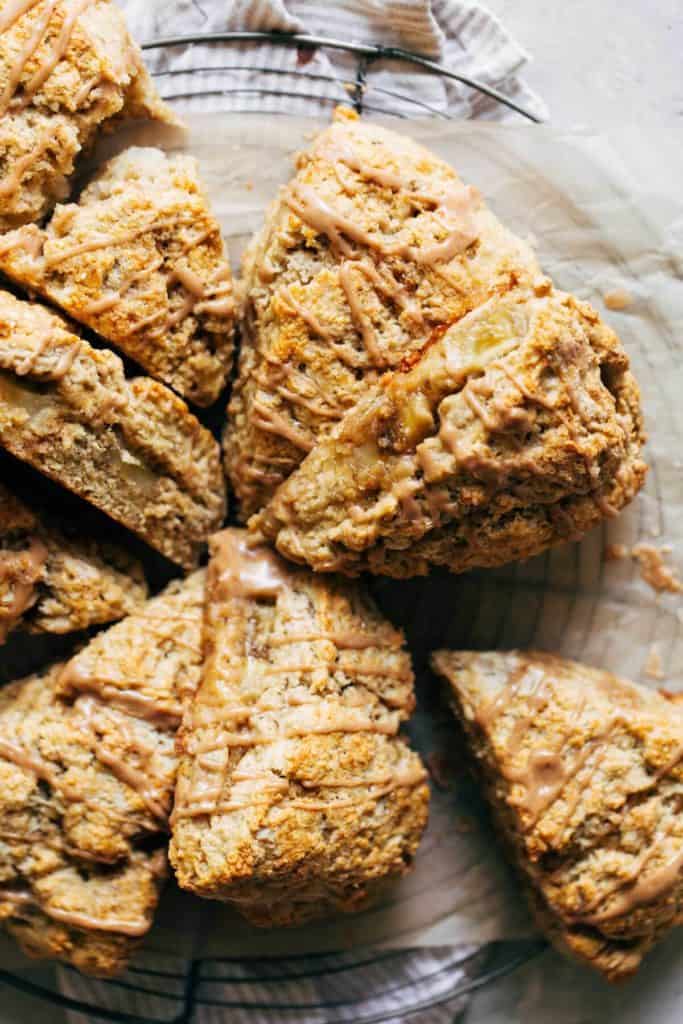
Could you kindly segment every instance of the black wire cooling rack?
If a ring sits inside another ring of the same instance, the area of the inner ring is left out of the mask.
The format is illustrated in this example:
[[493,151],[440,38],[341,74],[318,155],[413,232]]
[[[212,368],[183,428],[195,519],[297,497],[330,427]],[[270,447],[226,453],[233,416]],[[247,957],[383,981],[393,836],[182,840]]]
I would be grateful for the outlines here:
[[[538,117],[495,88],[472,78],[456,72],[422,55],[401,48],[372,44],[353,43],[323,36],[295,33],[251,31],[195,34],[163,38],[144,44],[142,48],[148,51],[200,44],[222,43],[226,44],[265,43],[272,46],[295,48],[302,52],[313,53],[318,50],[337,50],[355,58],[355,74],[351,77],[325,75],[306,70],[305,65],[292,69],[279,69],[267,66],[241,65],[237,63],[187,69],[176,69],[157,72],[155,78],[210,74],[227,74],[246,71],[260,73],[266,76],[295,75],[298,82],[304,82],[313,89],[316,82],[340,84],[349,94],[348,102],[359,112],[376,112],[406,118],[408,114],[391,109],[386,100],[396,100],[415,107],[417,113],[422,112],[452,121],[453,115],[407,93],[389,90],[368,81],[368,71],[375,62],[390,60],[419,68],[444,80],[456,82],[484,95],[533,122],[540,122]],[[187,99],[194,96],[237,95],[265,96],[281,95],[327,102],[334,104],[341,101],[310,91],[286,91],[266,84],[259,86],[226,85],[218,89],[196,92],[164,92],[164,98],[170,101]],[[384,103],[380,108],[372,103],[373,92],[382,97]]]
[[[61,967],[61,986],[49,987],[32,979],[29,972],[14,973],[0,968],[0,982],[88,1021],[107,1021],[122,1024],[190,1024],[200,1007],[212,1022],[225,1021],[227,1013],[258,1016],[259,1021],[277,1022],[306,1019],[307,1014],[319,1024],[378,1024],[390,1020],[408,1020],[420,1011],[457,1004],[459,998],[519,968],[547,947],[542,939],[492,943],[472,953],[439,951],[429,969],[410,973],[397,983],[398,958],[411,956],[410,950],[325,954],[312,957],[167,960],[144,953],[119,979],[92,982],[69,967]],[[322,36],[253,31],[187,35],[157,39],[142,46],[147,51],[204,44],[264,44],[297,48],[302,54],[327,49],[345,52],[356,60],[353,74],[331,76],[307,70],[306,59],[287,69],[231,63],[180,70],[160,70],[153,75],[160,84],[183,76],[226,75],[225,85],[186,92],[161,87],[164,99],[173,102],[199,96],[281,96],[322,101],[333,105],[346,102],[359,113],[367,112],[406,118],[405,105],[412,106],[416,113],[453,121],[453,115],[411,95],[372,83],[367,76],[373,64],[385,60],[403,63],[485,95],[534,123],[540,119],[494,87],[453,71],[424,56],[400,48],[347,42]],[[235,72],[261,73],[269,84],[243,86],[229,82]],[[341,85],[341,95],[333,98],[314,91],[320,83]],[[297,89],[271,85],[279,76],[296,77]],[[307,998],[292,994],[304,981],[307,986]],[[392,109],[392,100],[404,106],[402,110]]]

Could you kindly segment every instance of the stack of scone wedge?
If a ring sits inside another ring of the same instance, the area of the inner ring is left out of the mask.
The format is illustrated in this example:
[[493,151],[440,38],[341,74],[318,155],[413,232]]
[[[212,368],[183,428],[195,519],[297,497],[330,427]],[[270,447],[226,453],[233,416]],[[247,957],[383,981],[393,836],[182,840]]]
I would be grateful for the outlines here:
[[[151,925],[169,859],[181,888],[232,904],[254,925],[282,927],[365,907],[412,866],[428,818],[427,772],[401,733],[415,706],[414,676],[404,636],[381,615],[357,577],[364,573],[409,578],[441,565],[455,572],[523,559],[582,535],[631,501],[645,477],[639,392],[619,339],[590,306],[554,288],[528,246],[501,225],[478,192],[438,158],[409,139],[341,112],[301,156],[246,253],[238,310],[221,232],[192,157],[130,148],[99,170],[74,201],[67,201],[77,158],[104,128],[126,115],[170,119],[113,4],[0,0],[0,449],[0,642],[12,643],[16,632],[92,632],[71,658],[0,690],[0,918],[29,954],[58,957],[91,974],[116,974]],[[634,972],[647,949],[683,915],[683,718],[677,705],[649,690],[554,656],[519,652],[443,652],[432,657],[465,734],[504,843],[520,873],[539,925],[558,946],[615,980]],[[115,541],[90,533],[86,515],[65,517],[15,484],[18,462],[118,525]],[[237,318],[242,342],[220,450],[200,411],[226,399]],[[151,549],[165,560],[166,589],[150,598],[144,575]],[[242,526],[226,528],[226,473]]]

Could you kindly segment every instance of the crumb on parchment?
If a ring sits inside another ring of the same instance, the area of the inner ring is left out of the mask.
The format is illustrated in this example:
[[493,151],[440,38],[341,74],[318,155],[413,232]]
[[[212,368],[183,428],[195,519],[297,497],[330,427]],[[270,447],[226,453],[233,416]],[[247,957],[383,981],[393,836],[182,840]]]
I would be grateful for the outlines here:
[[630,557],[638,562],[642,579],[658,592],[665,591],[672,593],[683,593],[683,585],[676,569],[666,564],[664,556],[671,552],[671,548],[667,546],[658,547],[652,544],[641,542],[630,548],[621,543],[608,544],[604,550],[603,558],[605,562],[622,560]]
[[662,680],[666,678],[666,674],[664,671],[661,655],[656,644],[651,644],[643,668],[644,675],[648,678],[656,680]]
[[613,543],[606,546],[604,553],[604,561],[606,562],[622,560],[629,556],[629,550],[626,545],[619,543]]
[[630,292],[623,288],[615,288],[603,293],[603,300],[606,307],[611,310],[616,311],[624,310],[633,304],[634,298]]
[[632,549],[631,554],[639,563],[642,578],[657,591],[667,591],[673,593],[682,593],[683,585],[675,569],[667,566],[664,560],[664,554],[668,553],[669,549],[645,543],[639,543]]

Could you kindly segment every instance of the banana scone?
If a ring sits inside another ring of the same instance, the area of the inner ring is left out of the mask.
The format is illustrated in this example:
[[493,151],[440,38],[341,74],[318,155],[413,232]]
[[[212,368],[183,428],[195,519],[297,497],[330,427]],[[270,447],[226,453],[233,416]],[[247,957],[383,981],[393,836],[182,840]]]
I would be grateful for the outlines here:
[[397,732],[414,707],[412,670],[401,634],[385,621],[357,588],[290,567],[265,547],[250,547],[246,531],[228,530],[212,538],[204,621],[204,669],[200,687],[184,718],[180,736],[180,764],[172,821],[171,861],[181,886],[201,895],[229,901],[254,925],[294,925],[331,912],[359,910],[386,879],[397,878],[409,868],[427,820],[428,792],[424,767]]
[[99,130],[110,127],[114,119],[142,116],[175,123],[174,117],[159,98],[143,64],[139,49],[129,36],[121,12],[107,0],[0,0],[0,231],[42,218],[56,202],[65,198],[78,155],[92,143]]
[[175,582],[137,613],[97,637],[68,664],[4,687],[0,692],[0,919],[29,955],[55,957],[95,975],[112,975],[123,969],[136,944],[149,929],[166,872],[164,837],[176,773],[175,733],[182,703],[197,683],[201,665],[201,624],[205,574],[201,571],[182,582]]
[[538,924],[559,949],[592,966],[613,982],[633,974],[652,945],[683,917],[683,710],[656,692],[589,667],[546,654],[519,652],[490,653],[439,651],[433,657],[434,668],[445,680],[454,712],[463,725],[501,835],[525,883]]
[[11,629],[18,628],[32,632],[65,633],[117,620],[132,612],[147,597],[147,587],[140,564],[119,547],[78,536],[68,536],[48,518],[18,498],[0,481],[0,645],[6,640]]
[[310,150],[299,155],[297,174],[271,207],[263,229],[252,242],[245,258],[241,356],[225,439],[226,463],[244,518],[264,505],[277,486],[385,370],[411,365],[441,331],[491,297],[542,278],[533,250],[499,223],[473,187],[465,185],[451,167],[412,140],[339,111],[337,122],[317,137]]
[[234,319],[231,275],[220,230],[198,176],[196,160],[183,154],[168,157],[158,149],[132,147],[108,163],[80,196],[77,203],[57,207],[45,230],[30,224],[0,239],[0,270],[22,286],[49,299],[75,319],[91,327],[146,370],[193,402],[204,406],[212,403],[222,391],[231,367]]
[[219,447],[212,436],[189,411],[185,403],[164,386],[148,378],[125,379],[121,360],[109,351],[97,350],[73,334],[63,319],[38,304],[26,302],[0,290],[0,445],[123,524],[168,558],[187,568],[194,567],[206,537],[222,523],[225,511],[225,493]]
[[433,563],[457,572],[527,558],[559,542],[579,538],[606,516],[615,515],[640,489],[647,469],[640,455],[644,439],[638,389],[619,339],[591,307],[545,283],[530,291],[519,287],[493,297],[440,333],[412,368],[386,374],[306,458],[249,525],[274,542],[281,554],[319,570],[356,574],[364,570],[399,577],[426,573]]

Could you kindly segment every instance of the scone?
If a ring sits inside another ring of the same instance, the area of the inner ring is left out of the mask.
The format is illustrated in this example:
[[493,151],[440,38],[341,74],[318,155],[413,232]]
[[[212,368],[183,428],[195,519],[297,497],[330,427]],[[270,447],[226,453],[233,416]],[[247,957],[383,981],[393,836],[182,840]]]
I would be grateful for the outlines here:
[[171,861],[181,886],[204,896],[230,901],[252,924],[293,926],[331,912],[359,910],[386,880],[401,876],[411,863],[427,819],[428,795],[425,770],[397,731],[414,707],[412,670],[402,635],[383,619],[358,589],[290,567],[264,547],[249,547],[246,531],[228,530],[212,538],[207,583],[204,631],[205,664],[200,687],[181,726],[179,775],[172,818]]
[[130,613],[146,599],[147,589],[141,566],[120,548],[78,536],[67,536],[47,517],[15,496],[0,481],[0,645],[6,640],[11,629],[18,628],[32,632],[65,633],[117,620]]
[[225,510],[224,484],[218,444],[178,397],[162,385],[147,378],[125,379],[121,360],[111,352],[97,350],[73,334],[61,318],[39,305],[22,301],[5,292],[0,292],[0,445],[117,520],[171,560],[185,567],[194,567],[206,537],[222,523]]
[[328,437],[336,422],[359,400],[384,371],[411,365],[444,329],[490,298],[542,278],[532,249],[500,224],[473,187],[465,185],[447,164],[411,140],[386,129],[349,118],[349,111],[341,111],[336,123],[317,137],[310,150],[299,155],[298,171],[268,212],[265,225],[246,253],[244,271],[244,308],[239,376],[233,394],[225,440],[226,463],[244,518],[260,508],[317,442]]
[[544,284],[530,290],[518,287],[494,296],[438,334],[413,367],[386,374],[312,451],[249,525],[274,542],[281,553],[320,571],[338,571],[353,575],[365,570],[397,577],[426,573],[431,565],[442,565],[455,572],[528,558],[561,541],[579,538],[606,516],[616,515],[640,489],[647,469],[641,457],[643,434],[638,389],[619,339],[591,307]]
[[25,288],[41,294],[112,343],[152,375],[199,405],[210,405],[222,391],[231,367],[234,317],[231,276],[219,225],[212,213],[193,158],[182,154],[168,157],[158,149],[131,148],[108,163],[81,194],[77,203],[58,207],[45,229],[29,224],[0,240],[0,270]]
[[174,117],[159,98],[143,64],[141,53],[127,32],[123,16],[113,3],[101,0],[0,0],[0,231],[42,218],[56,202],[65,198],[78,155],[92,143],[99,130],[124,117],[149,117],[174,123]]
[[453,710],[463,724],[501,834],[525,882],[538,923],[558,948],[594,967],[612,981],[632,975],[651,946],[674,925],[683,921],[683,711],[655,692],[600,671],[547,654],[514,652],[492,653],[440,651],[433,658],[434,669],[446,679]]
[[0,919],[29,955],[55,957],[95,975],[111,975],[123,969],[137,942],[149,930],[166,870],[164,836],[176,773],[175,732],[182,702],[196,685],[201,663],[200,636],[205,574],[201,571],[181,583],[174,583],[137,613],[99,636],[69,663],[2,688],[0,698]]

